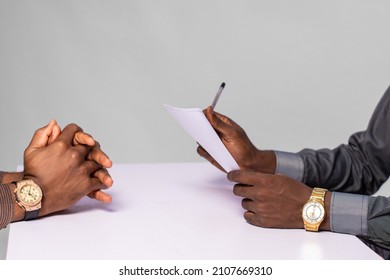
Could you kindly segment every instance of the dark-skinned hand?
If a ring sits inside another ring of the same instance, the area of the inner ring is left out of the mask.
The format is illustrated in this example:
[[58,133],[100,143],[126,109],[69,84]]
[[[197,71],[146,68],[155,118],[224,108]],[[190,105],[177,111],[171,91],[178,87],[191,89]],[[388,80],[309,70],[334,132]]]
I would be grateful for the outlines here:
[[[242,202],[242,206],[246,211],[244,214],[245,219],[251,224],[262,227],[271,228],[303,228],[302,209],[304,205],[310,197],[312,189],[304,184],[288,177],[278,174],[274,175],[242,170],[243,171],[232,171],[228,173],[228,179],[233,182],[237,182],[233,190],[234,194],[243,198]],[[329,213],[330,197],[330,192],[327,192],[325,199],[325,206],[328,214]],[[325,230],[329,230],[329,219],[327,216],[321,225],[321,229]]]
[[37,131],[34,135],[24,154],[24,174],[23,179],[30,179],[40,185],[44,194],[40,216],[42,216],[65,209],[74,204],[84,196],[93,194],[99,191],[102,187],[102,181],[112,181],[103,166],[98,160],[91,160],[94,158],[103,156],[97,151],[100,149],[96,143],[92,145],[83,144],[84,137],[89,138],[89,136],[83,136],[83,132],[81,128],[74,124],[67,125],[59,135],[52,135],[54,125],[52,121],[49,125]]
[[[242,170],[253,170],[265,173],[274,173],[275,169],[276,161],[274,153],[271,151],[258,150],[252,143],[243,129],[231,119],[219,113],[213,111],[212,107],[208,107],[203,111],[206,117],[219,136],[225,146]],[[203,147],[198,146],[197,151],[199,155],[203,157],[219,169],[225,171]]]

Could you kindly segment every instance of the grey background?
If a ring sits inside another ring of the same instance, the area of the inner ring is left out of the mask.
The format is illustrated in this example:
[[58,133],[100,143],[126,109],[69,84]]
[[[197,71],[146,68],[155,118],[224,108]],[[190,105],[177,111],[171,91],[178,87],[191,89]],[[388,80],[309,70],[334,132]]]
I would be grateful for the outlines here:
[[[224,81],[227,85],[217,108],[240,124],[259,148],[297,151],[305,147],[319,148],[336,146],[346,142],[351,133],[364,129],[376,104],[389,85],[390,62],[389,1],[376,1],[250,0],[188,1],[182,0],[94,1],[90,0],[44,1],[0,0],[0,122],[1,144],[0,170],[12,170],[22,162],[22,154],[35,130],[54,118],[63,126],[74,121],[97,138],[114,163],[202,161],[195,152],[196,145],[163,108],[162,103],[183,107],[205,107],[210,104],[220,83]],[[389,187],[385,186],[382,192],[388,195]]]

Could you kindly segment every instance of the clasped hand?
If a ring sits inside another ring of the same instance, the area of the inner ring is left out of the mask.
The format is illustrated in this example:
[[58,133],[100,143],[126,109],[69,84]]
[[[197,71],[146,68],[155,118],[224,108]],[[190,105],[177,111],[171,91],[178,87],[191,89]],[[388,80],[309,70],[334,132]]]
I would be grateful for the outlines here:
[[34,135],[29,145],[24,152],[24,174],[23,179],[31,179],[41,187],[44,195],[40,212],[40,217],[57,211],[63,210],[74,204],[83,197],[87,195],[104,203],[110,203],[112,199],[111,196],[101,190],[112,186],[113,181],[106,168],[112,167],[112,162],[104,152],[102,151],[98,142],[94,140],[92,136],[84,132],[80,127],[75,124],[69,124],[62,131],[55,121],[51,121],[48,125],[37,130]]

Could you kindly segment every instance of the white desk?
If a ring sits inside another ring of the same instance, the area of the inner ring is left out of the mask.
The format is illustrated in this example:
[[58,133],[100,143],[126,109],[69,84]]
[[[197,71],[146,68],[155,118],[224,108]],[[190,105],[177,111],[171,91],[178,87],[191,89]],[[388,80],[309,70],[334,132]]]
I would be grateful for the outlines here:
[[241,199],[232,194],[232,183],[228,182],[224,174],[207,163],[181,163],[179,164],[138,164],[116,165],[110,170],[114,180],[114,186],[110,191],[114,202],[110,205],[104,205],[88,198],[81,200],[78,204],[58,215],[51,216],[28,222],[15,223],[11,225],[8,248],[7,259],[115,259],[159,260],[180,259],[217,259],[221,260],[236,259],[273,259],[381,259],[354,236],[326,232],[310,233],[300,230],[264,229],[247,224],[242,216]]

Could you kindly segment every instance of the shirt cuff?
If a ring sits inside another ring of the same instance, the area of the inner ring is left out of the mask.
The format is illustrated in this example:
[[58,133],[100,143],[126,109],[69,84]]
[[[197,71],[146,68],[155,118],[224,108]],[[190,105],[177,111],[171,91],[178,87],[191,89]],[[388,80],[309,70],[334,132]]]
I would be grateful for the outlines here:
[[349,234],[354,235],[363,236],[367,235],[367,218],[369,197],[364,195],[352,194],[336,192],[332,192],[330,211],[330,223],[331,231],[336,232]]
[[0,172],[0,184],[2,184],[2,180],[4,175],[5,175],[5,172],[1,171]]
[[299,154],[295,153],[286,152],[280,151],[274,151],[276,158],[276,165],[275,174],[280,173],[285,175],[298,181],[302,182],[304,171],[304,165],[303,160]]
[[8,184],[4,184],[4,185],[0,184],[0,230],[3,228],[7,227],[7,225],[11,222],[13,215],[13,203],[12,194]]

